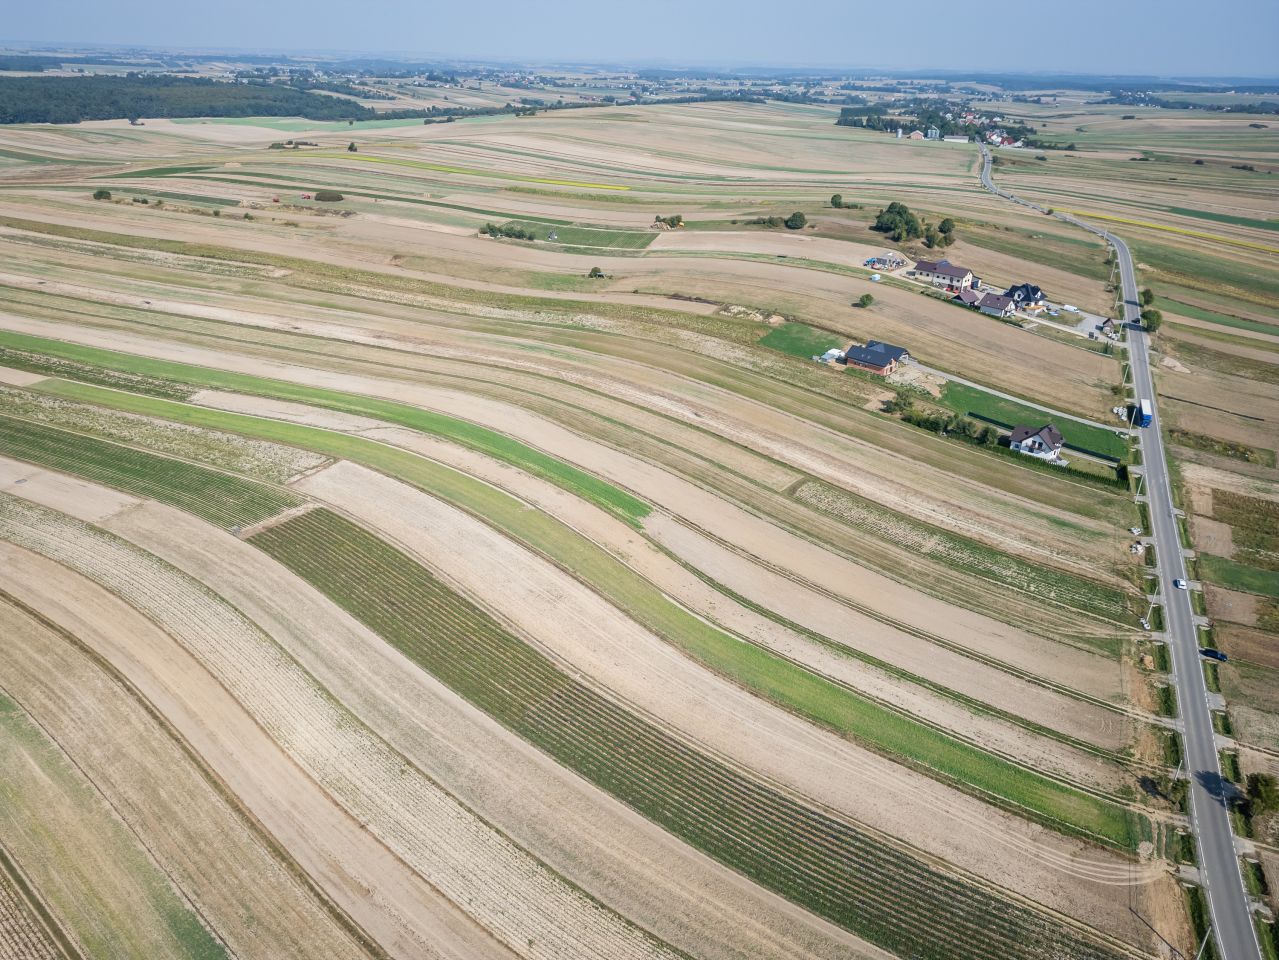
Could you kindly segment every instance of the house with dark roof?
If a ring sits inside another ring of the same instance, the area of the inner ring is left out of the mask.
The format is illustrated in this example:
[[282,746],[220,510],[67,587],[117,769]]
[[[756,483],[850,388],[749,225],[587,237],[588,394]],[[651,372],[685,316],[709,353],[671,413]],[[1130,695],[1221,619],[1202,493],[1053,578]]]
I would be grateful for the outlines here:
[[1052,423],[1037,427],[1027,426],[1014,426],[1009,438],[1009,447],[1014,451],[1045,460],[1058,460],[1063,443],[1063,436]]
[[919,260],[913,269],[907,273],[915,278],[956,292],[973,287],[980,288],[980,278],[975,277],[971,270],[952,264],[945,259],[938,261]]
[[960,290],[954,299],[967,306],[976,307],[983,298],[983,294],[970,288]]
[[909,360],[909,352],[904,348],[877,341],[871,340],[863,347],[851,346],[845,351],[842,363],[853,365],[882,375],[886,375],[895,371],[899,363]]
[[1027,283],[1012,285],[1004,294],[1014,302],[1016,309],[1031,313],[1036,313],[1044,309],[1046,305],[1046,297],[1039,286]]
[[984,314],[1005,318],[1013,316],[1015,309],[1014,301],[1009,297],[998,294],[988,293],[981,298],[978,304],[978,309]]

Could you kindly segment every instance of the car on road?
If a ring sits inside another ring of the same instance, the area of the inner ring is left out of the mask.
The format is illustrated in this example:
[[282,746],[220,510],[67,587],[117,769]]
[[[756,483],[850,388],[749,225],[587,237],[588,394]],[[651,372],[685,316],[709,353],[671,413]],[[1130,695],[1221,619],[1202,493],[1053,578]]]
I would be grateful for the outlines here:
[[1200,650],[1201,656],[1215,661],[1224,662],[1228,661],[1228,655],[1221,651],[1214,648],[1203,648]]
[[1178,578],[1174,580],[1174,586],[1178,589],[1184,590],[1188,589],[1188,584],[1186,580]]

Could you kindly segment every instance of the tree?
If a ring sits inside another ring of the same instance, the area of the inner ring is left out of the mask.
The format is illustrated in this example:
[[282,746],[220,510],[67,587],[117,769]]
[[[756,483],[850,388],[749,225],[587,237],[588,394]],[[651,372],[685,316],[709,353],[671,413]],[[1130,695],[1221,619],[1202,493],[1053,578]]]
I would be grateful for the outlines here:
[[923,228],[917,216],[902,203],[894,201],[880,211],[872,225],[873,230],[888,234],[898,243],[923,236]]
[[1160,311],[1151,308],[1142,311],[1141,318],[1145,327],[1148,332],[1152,333],[1158,330],[1162,323],[1162,315]]
[[1140,291],[1140,303],[1144,306],[1150,306],[1154,301],[1155,297],[1152,289],[1146,288]]
[[798,230],[803,228],[807,223],[807,218],[802,212],[796,211],[791,214],[784,222],[787,228],[793,230]]
[[856,304],[861,308],[869,308],[874,302],[874,297],[868,293],[862,295]]
[[601,268],[597,266],[593,266],[588,273],[588,278],[593,279],[599,279],[605,276]]
[[931,249],[939,245],[941,237],[936,228],[931,224],[926,227],[924,238],[924,242],[927,247]]
[[834,208],[842,208],[843,204],[843,199],[841,194],[834,194],[831,198],[830,204]]
[[943,234],[948,235],[954,232],[955,226],[954,220],[948,217],[942,220],[938,225],[938,230]]
[[359,151],[355,142],[351,142],[347,148],[348,152],[354,153]]
[[94,200],[110,200],[112,196],[109,190],[103,189],[96,189],[92,195]]

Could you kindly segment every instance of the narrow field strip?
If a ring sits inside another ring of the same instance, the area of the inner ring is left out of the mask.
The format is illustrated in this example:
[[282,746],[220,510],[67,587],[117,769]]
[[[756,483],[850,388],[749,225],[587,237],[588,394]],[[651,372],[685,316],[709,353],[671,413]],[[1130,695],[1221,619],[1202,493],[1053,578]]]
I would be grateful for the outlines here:
[[1231,246],[1274,254],[1279,254],[1279,248],[1209,233],[1125,218],[1088,211],[1073,209],[1067,209],[1062,212],[1097,220],[1120,223],[1158,231],[1202,239]]
[[88,777],[126,823],[145,839],[150,851],[215,926],[235,956],[303,960],[367,960],[371,957],[297,879],[293,866],[281,862],[257,831],[214,786],[195,760],[162,726],[151,706],[139,701],[72,639],[0,594],[0,632],[7,640],[0,648],[0,669],[10,690]]
[[269,732],[344,807],[429,882],[477,920],[513,952],[537,960],[674,960],[678,955],[560,879],[470,813],[351,714],[259,628],[223,600],[170,565],[108,533],[49,510],[0,495],[0,536],[59,562],[101,584],[154,621],[190,651],[249,709]]
[[[1123,848],[1133,847],[1139,839],[1135,816],[1119,805],[1055,781],[958,740],[905,715],[898,714],[762,648],[744,642],[683,609],[616,558],[565,525],[481,481],[417,455],[369,439],[305,426],[66,383],[61,386],[68,395],[157,416],[286,443],[364,464],[451,502],[546,555],[590,584],[621,609],[704,664],[750,690],[831,729],[912,762],[947,781],[1059,828]],[[74,458],[40,461],[41,451],[32,444],[22,447],[27,456],[7,448],[0,432],[0,452],[75,473]],[[209,518],[198,510],[183,506],[188,492],[159,490],[153,498]],[[132,485],[129,475],[114,483],[98,474],[82,473],[86,478],[150,496]]]
[[224,946],[203,924],[153,861],[134,835],[120,822],[102,796],[28,714],[0,687],[0,792],[0,842],[20,866],[80,949],[90,957],[118,958],[157,956],[198,960],[228,960]]
[[251,525],[304,502],[276,488],[111,442],[0,414],[0,454],[65,472],[184,509],[224,528]]
[[272,527],[251,539],[453,689],[510,728],[661,825],[762,884],[890,950],[935,958],[1030,957],[1056,948],[1077,959],[1118,955],[1018,906],[944,874],[843,822],[804,806],[695,751],[564,674],[545,657],[512,636],[474,605],[442,584],[410,557],[333,513],[321,508]]
[[299,474],[319,468],[330,461],[325,458],[297,448],[181,424],[58,397],[51,394],[14,389],[0,385],[0,414],[61,428],[183,459],[194,460],[266,482],[282,483]]
[[321,153],[310,153],[306,157],[331,159],[352,160],[409,167],[437,172],[505,180],[625,192],[631,190],[631,186],[539,177],[478,168],[452,166],[396,157],[386,157],[363,154]]

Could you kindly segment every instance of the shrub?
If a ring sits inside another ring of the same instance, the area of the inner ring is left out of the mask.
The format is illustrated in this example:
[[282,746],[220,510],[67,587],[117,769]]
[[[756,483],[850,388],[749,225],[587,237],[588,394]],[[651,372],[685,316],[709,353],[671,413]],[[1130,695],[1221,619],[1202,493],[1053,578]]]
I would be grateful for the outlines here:
[[314,200],[322,202],[336,202],[344,200],[344,196],[339,192],[332,190],[318,190],[313,194]]
[[109,190],[103,189],[99,189],[95,190],[92,196],[94,200],[110,200],[112,196]]
[[861,308],[869,308],[874,302],[874,296],[868,293],[862,295],[857,302],[857,305]]
[[843,207],[843,199],[841,194],[834,194],[831,198],[831,206],[838,209]]
[[660,216],[655,216],[655,222],[663,223],[672,228],[677,228],[682,226],[684,221],[682,215],[677,214],[664,217]]
[[587,276],[591,279],[599,279],[605,276],[601,268],[597,266],[593,266],[590,270]]
[[354,153],[359,151],[355,142],[350,142],[347,149],[348,151]]
[[802,212],[796,211],[791,214],[785,221],[785,225],[788,229],[795,230],[802,229],[807,223],[807,218]]

